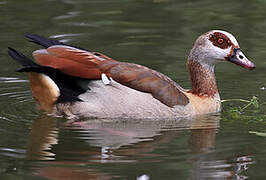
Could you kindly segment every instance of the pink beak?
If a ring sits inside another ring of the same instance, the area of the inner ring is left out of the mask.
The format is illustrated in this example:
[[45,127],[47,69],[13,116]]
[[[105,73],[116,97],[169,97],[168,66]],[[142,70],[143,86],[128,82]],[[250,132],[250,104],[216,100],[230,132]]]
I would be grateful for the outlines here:
[[255,69],[255,67],[256,67],[254,63],[247,59],[243,53],[240,48],[235,48],[233,51],[233,52],[232,56],[228,58],[228,61],[243,67],[248,69],[251,70]]

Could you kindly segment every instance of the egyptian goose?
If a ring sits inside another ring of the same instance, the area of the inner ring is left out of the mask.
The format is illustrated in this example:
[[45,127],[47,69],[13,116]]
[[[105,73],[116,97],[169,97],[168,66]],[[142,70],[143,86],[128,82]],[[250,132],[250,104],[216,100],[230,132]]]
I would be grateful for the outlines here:
[[229,61],[248,69],[254,69],[255,65],[245,57],[240,48],[237,41],[233,35],[227,32],[219,30],[212,30],[200,36],[195,42],[188,57],[187,64],[192,85],[191,90],[185,90],[164,74],[140,65],[117,61],[100,53],[62,43],[56,40],[51,40],[38,35],[29,34],[25,36],[32,42],[42,45],[45,49],[37,50],[33,52],[33,56],[37,63],[34,62],[16,50],[9,48],[9,55],[24,67],[17,70],[19,72],[28,72],[32,94],[39,105],[39,108],[54,115],[63,115],[68,118],[82,117],[101,118],[172,118],[219,112],[221,109],[221,103],[214,73],[214,67],[217,62]]

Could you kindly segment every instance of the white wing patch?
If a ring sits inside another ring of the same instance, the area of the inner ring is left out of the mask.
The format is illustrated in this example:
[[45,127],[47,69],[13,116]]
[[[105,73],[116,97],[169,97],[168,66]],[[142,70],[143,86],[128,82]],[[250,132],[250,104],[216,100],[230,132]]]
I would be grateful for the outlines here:
[[103,84],[107,85],[111,84],[111,79],[108,77],[107,76],[104,72],[103,74],[102,72],[101,77]]

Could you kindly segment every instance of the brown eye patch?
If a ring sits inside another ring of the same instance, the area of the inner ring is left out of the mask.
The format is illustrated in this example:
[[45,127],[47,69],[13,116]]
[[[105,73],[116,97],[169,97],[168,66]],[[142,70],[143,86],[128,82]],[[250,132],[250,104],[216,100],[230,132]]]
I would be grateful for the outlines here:
[[225,34],[218,32],[213,32],[215,33],[211,34],[209,39],[213,44],[215,46],[219,47],[223,49],[225,49],[233,45],[231,41]]

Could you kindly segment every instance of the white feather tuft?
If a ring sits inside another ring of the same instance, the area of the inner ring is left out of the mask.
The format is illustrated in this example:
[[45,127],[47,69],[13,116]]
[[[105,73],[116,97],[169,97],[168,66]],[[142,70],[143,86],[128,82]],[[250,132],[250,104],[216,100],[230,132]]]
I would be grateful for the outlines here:
[[102,72],[101,77],[103,84],[107,85],[111,84],[111,81],[110,80],[104,72],[103,74]]

